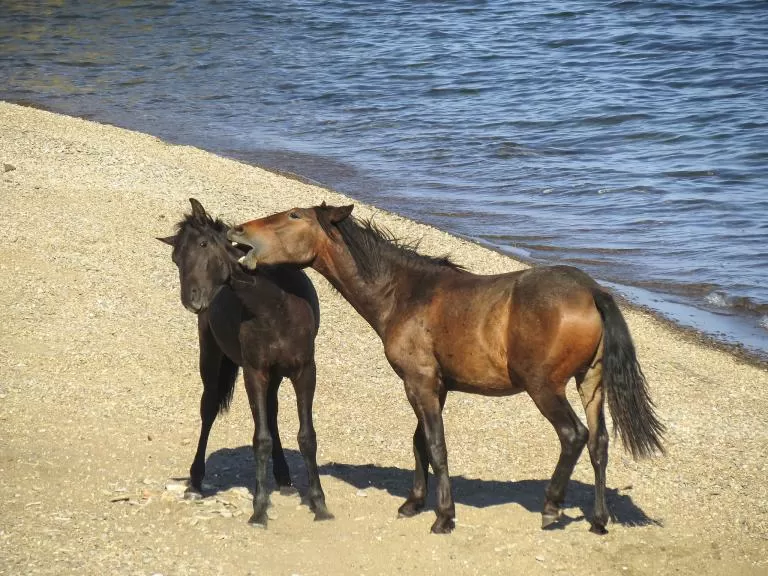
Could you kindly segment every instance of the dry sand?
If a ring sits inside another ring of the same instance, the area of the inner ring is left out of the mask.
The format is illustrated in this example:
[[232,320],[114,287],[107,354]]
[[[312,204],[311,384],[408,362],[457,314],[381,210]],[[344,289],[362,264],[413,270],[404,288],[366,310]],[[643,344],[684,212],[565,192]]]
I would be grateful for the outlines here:
[[[604,538],[590,534],[583,516],[591,510],[593,473],[584,453],[569,488],[564,529],[544,532],[539,529],[543,490],[557,458],[557,437],[526,395],[497,399],[450,394],[445,412],[450,466],[457,503],[457,530],[450,536],[431,536],[432,511],[408,520],[397,520],[396,511],[410,484],[412,464],[411,439],[415,418],[373,332],[325,280],[312,273],[321,298],[322,322],[317,344],[319,380],[315,411],[323,485],[336,520],[317,524],[296,497],[274,495],[268,531],[248,526],[252,423],[239,383],[231,414],[217,421],[210,439],[207,480],[216,494],[196,503],[180,499],[178,478],[186,476],[198,435],[199,382],[195,318],[180,305],[177,275],[167,248],[153,237],[169,234],[193,195],[212,212],[234,222],[299,205],[348,202],[342,195],[188,147],[170,145],[151,136],[0,102],[0,321],[0,574],[278,574],[768,574],[767,371],[696,342],[640,311],[626,311],[659,413],[669,428],[666,457],[634,463],[614,441],[608,469],[609,503],[617,517]],[[431,228],[379,211],[376,220],[402,237],[421,240],[424,252],[449,254],[475,272],[488,273],[517,269],[522,264]],[[281,389],[281,432],[296,483],[306,485],[296,444],[297,420],[293,392],[287,382]],[[356,214],[367,217],[375,209],[357,203]]]

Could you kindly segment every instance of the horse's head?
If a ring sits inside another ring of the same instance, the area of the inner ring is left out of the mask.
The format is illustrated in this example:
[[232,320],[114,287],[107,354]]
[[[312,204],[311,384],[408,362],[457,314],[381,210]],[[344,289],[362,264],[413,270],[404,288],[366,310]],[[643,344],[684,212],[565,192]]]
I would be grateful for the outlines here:
[[352,205],[338,207],[328,206],[324,205],[308,208],[296,208],[235,226],[228,231],[227,238],[233,242],[252,247],[241,261],[248,268],[255,269],[258,265],[291,264],[303,267],[310,266],[322,249],[324,242],[335,237],[334,226],[348,217],[353,209]]
[[159,240],[173,247],[172,260],[177,265],[179,272],[182,304],[190,311],[199,313],[208,307],[221,286],[228,281],[232,273],[233,267],[237,266],[237,259],[245,253],[230,244],[226,237],[228,228],[223,222],[208,215],[202,205],[191,197],[192,212],[177,224],[178,231],[175,235]]

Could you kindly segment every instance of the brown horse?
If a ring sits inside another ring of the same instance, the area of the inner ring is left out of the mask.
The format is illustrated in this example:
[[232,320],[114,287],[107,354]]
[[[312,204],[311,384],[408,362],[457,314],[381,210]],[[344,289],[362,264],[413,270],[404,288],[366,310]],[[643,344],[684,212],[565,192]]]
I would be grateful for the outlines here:
[[[550,526],[558,520],[568,481],[585,443],[595,472],[595,508],[590,531],[604,534],[609,515],[605,498],[605,476],[609,441],[603,409],[605,395],[616,427],[626,448],[637,458],[661,450],[663,427],[655,415],[626,322],[613,298],[582,270],[565,266],[541,267],[513,273],[487,276],[473,274],[448,261],[418,254],[412,247],[401,244],[370,222],[361,222],[350,216],[353,206],[323,206],[289,210],[231,228],[228,239],[252,248],[240,261],[250,269],[265,264],[290,263],[315,269],[326,278],[370,324],[383,341],[386,357],[405,385],[406,393],[419,421],[412,441],[416,463],[413,488],[398,513],[410,517],[424,508],[429,463],[437,478],[437,517],[431,529],[436,533],[450,532],[454,526],[454,504],[450,486],[442,413],[447,391],[455,390],[492,396],[509,395],[526,391],[557,432],[561,445],[560,457],[545,494],[542,527]],[[587,416],[586,429],[566,399],[565,385],[574,377]]]

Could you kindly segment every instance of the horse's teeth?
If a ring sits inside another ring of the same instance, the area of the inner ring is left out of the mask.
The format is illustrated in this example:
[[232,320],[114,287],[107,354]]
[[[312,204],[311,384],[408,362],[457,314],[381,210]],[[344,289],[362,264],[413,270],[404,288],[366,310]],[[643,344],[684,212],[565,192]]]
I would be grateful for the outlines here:
[[235,247],[239,246],[238,245],[238,243],[234,241],[231,241],[231,245]]
[[238,260],[238,261],[240,264],[244,264],[246,256],[241,256]]

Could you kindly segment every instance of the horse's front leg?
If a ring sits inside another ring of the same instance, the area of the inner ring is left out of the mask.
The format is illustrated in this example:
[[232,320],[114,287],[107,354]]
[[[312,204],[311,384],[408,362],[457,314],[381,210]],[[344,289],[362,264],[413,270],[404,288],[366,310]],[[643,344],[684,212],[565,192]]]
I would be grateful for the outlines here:
[[335,518],[326,507],[325,497],[320,480],[316,457],[317,449],[316,434],[313,423],[312,408],[316,382],[316,368],[314,360],[303,367],[299,373],[292,378],[297,398],[297,405],[300,427],[298,434],[298,442],[307,470],[309,485],[306,500],[311,509],[315,514],[315,520],[325,520]]
[[267,399],[269,384],[267,370],[244,367],[244,381],[254,422],[253,448],[255,463],[255,483],[253,501],[253,514],[249,520],[249,523],[263,527],[267,527],[267,509],[269,505],[269,493],[267,489],[267,470],[269,459],[272,449],[272,441],[268,424]]
[[[442,414],[446,393],[441,383],[435,379],[427,379],[421,376],[405,377],[406,393],[417,417],[423,433],[426,452],[437,480],[437,517],[431,528],[432,533],[450,533],[455,526],[455,506],[451,490],[447,458],[447,450],[444,433]],[[417,450],[415,437],[416,470],[413,495],[420,487],[420,474],[423,474],[424,493],[426,497],[426,473],[422,454]]]
[[406,518],[411,517],[422,511],[424,507],[428,489],[428,480],[429,456],[423,429],[420,420],[413,435],[413,451],[415,462],[415,466],[413,484],[412,488],[406,500],[398,510],[398,516]]

